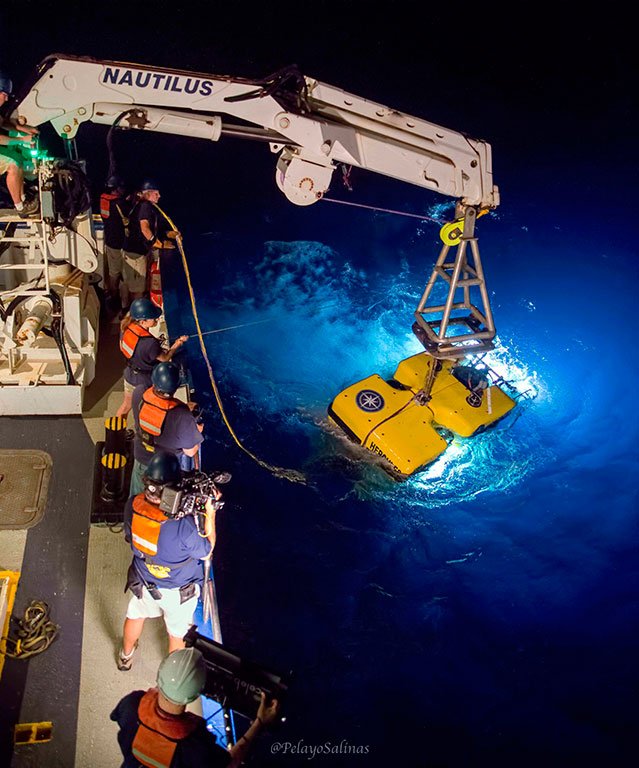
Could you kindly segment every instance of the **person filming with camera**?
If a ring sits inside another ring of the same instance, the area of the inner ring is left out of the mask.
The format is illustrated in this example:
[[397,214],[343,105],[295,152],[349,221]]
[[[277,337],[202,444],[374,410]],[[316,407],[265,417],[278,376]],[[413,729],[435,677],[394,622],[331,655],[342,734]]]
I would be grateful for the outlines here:
[[211,557],[216,542],[216,512],[222,506],[221,493],[213,481],[205,475],[206,489],[201,495],[180,491],[185,481],[177,456],[170,452],[158,450],[152,456],[145,468],[143,479],[144,491],[128,499],[124,512],[125,535],[133,551],[133,559],[128,574],[125,590],[132,593],[124,622],[122,646],[116,663],[120,671],[131,670],[133,657],[146,619],[163,616],[169,637],[169,652],[186,647],[183,638],[191,625],[204,578],[204,561]]
[[142,766],[192,768],[239,768],[260,732],[274,723],[279,717],[279,703],[276,698],[268,701],[262,691],[257,715],[244,735],[226,751],[216,743],[216,737],[207,730],[205,719],[186,710],[186,706],[205,691],[207,673],[202,654],[194,648],[190,647],[172,653],[162,661],[157,674],[157,686],[146,691],[139,690],[133,691],[120,700],[109,718],[119,725],[118,741],[124,758],[122,768],[138,768]]

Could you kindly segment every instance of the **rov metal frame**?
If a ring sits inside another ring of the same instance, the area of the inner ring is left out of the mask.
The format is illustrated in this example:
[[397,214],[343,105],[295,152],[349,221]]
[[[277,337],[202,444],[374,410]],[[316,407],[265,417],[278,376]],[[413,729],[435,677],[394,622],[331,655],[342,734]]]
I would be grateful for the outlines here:
[[[472,206],[457,204],[456,218],[463,219],[463,230],[458,244],[454,246],[444,244],[415,313],[416,321],[413,325],[413,331],[428,352],[435,358],[461,357],[491,350],[496,332],[485,280],[477,239],[474,232],[478,209]],[[447,298],[443,304],[428,304],[439,278],[448,284]],[[472,301],[471,290],[474,286],[478,289],[481,302],[480,307]],[[447,260],[451,247],[457,249],[453,261]],[[460,325],[465,325],[467,332],[455,333]],[[467,311],[466,316],[453,316],[454,312]],[[461,300],[456,300],[458,290],[463,292]]]

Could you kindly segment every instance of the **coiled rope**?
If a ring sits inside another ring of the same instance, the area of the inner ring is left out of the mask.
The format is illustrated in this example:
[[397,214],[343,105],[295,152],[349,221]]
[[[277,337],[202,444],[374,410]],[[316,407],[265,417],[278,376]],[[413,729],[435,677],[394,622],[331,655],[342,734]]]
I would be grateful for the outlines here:
[[20,659],[30,657],[40,653],[48,648],[56,637],[59,627],[49,619],[49,606],[43,601],[33,600],[25,610],[24,618],[17,621],[18,626],[16,633],[17,637],[7,636],[7,643],[6,656],[11,658]]
[[205,362],[214,395],[223,420],[228,430],[238,447],[259,465],[270,472],[275,476],[294,482],[306,484],[306,476],[296,470],[284,468],[272,465],[258,457],[245,447],[237,436],[227,417],[210,361],[207,352],[199,320],[194,292],[189,269],[179,230],[169,216],[156,204],[157,209],[167,222],[173,231],[177,232],[176,243],[181,256],[184,272],[186,278],[189,294],[192,312],[196,327],[202,355]]

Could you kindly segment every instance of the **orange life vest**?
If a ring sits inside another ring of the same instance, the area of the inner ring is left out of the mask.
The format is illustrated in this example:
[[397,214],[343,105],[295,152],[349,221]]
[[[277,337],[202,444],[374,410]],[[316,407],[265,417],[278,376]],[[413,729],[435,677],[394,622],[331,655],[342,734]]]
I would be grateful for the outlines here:
[[118,194],[114,193],[103,192],[100,197],[100,214],[103,220],[109,218],[110,208],[110,202],[118,197]]
[[152,386],[144,392],[138,415],[138,424],[141,441],[146,450],[150,452],[154,452],[154,438],[161,435],[165,420],[169,411],[181,404],[181,401],[173,398],[168,398],[157,395],[154,391]]
[[150,331],[140,326],[135,321],[130,323],[122,335],[120,341],[120,349],[121,351],[127,359],[131,359],[134,355],[137,344],[140,338],[151,336]]
[[180,715],[172,715],[159,709],[158,702],[158,689],[151,689],[143,695],[138,708],[138,728],[132,744],[132,752],[134,756],[141,764],[150,768],[170,768],[174,754],[179,742],[193,733],[197,727],[200,720],[196,715],[186,712]]
[[143,493],[135,496],[132,503],[133,511],[131,527],[132,535],[132,542],[135,548],[146,555],[156,556],[158,541],[162,524],[168,519],[160,510],[158,506],[148,501]]

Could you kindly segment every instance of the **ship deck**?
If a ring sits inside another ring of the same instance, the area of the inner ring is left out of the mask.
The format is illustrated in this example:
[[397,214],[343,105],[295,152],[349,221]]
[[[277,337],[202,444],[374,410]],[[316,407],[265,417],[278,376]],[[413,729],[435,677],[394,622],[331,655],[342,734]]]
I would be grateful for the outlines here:
[[[118,672],[115,661],[128,599],[123,588],[131,553],[119,526],[91,522],[96,446],[104,437],[104,419],[115,414],[122,397],[122,360],[117,346],[118,324],[102,316],[96,379],[86,389],[82,416],[0,417],[0,449],[35,449],[49,453],[53,462],[44,516],[38,524],[22,530],[0,529],[0,570],[19,571],[20,575],[12,616],[19,619],[33,598],[48,603],[51,619],[60,627],[55,641],[42,653],[22,661],[6,658],[0,679],[0,765],[15,768],[30,766],[68,766],[106,768],[119,764],[120,756],[116,738],[117,728],[108,716],[121,697],[134,689],[146,689],[154,684],[157,668],[168,647],[162,620],[147,621],[131,672]],[[14,727],[18,724],[51,723],[51,740],[14,746]]]

